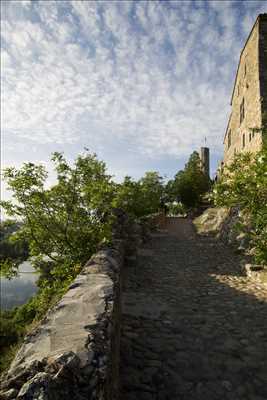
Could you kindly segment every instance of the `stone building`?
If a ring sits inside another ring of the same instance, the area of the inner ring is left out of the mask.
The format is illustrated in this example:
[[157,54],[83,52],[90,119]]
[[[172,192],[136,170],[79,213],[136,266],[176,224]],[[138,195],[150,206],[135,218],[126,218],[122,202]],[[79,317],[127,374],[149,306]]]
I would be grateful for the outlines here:
[[205,147],[201,147],[199,155],[200,155],[201,167],[202,170],[205,175],[209,178],[210,176],[210,163],[209,148]]
[[263,120],[263,115],[267,110],[267,14],[260,14],[257,18],[255,23],[248,37],[244,47],[241,53],[232,95],[231,102],[232,110],[229,119],[224,139],[224,164],[229,164],[235,153],[244,151],[255,152],[261,149],[263,141],[262,133],[253,131],[253,128],[261,128]]

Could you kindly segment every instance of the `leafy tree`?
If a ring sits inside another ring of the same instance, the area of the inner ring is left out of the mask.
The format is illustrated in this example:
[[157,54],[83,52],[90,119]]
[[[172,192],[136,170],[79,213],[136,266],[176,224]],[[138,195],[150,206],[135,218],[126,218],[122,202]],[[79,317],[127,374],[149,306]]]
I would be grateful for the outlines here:
[[176,180],[172,179],[168,181],[165,186],[165,194],[167,198],[168,201],[171,202],[179,200],[178,198],[178,194],[175,185],[175,181]]
[[[24,226],[17,232],[16,239],[24,238],[29,244],[33,265],[39,269],[45,269],[44,265],[49,263],[49,272],[53,279],[64,280],[72,279],[80,268],[95,250],[100,241],[109,238],[110,232],[110,218],[106,218],[110,211],[110,207],[114,191],[114,186],[106,172],[106,165],[88,152],[84,155],[79,155],[73,166],[69,165],[61,153],[54,153],[52,157],[57,175],[57,183],[49,189],[45,188],[47,173],[43,166],[30,163],[25,163],[21,169],[7,168],[4,172],[4,177],[13,193],[14,202],[2,200],[1,204],[8,215],[21,221]],[[17,268],[18,263],[9,261],[9,270]]]
[[184,170],[179,171],[175,176],[174,180],[169,181],[167,184],[166,189],[168,192],[171,200],[177,200],[182,202],[185,206],[190,207],[196,206],[201,200],[201,196],[209,190],[210,185],[210,181],[208,177],[204,174],[201,168],[201,163],[199,155],[197,152],[193,152],[190,157],[188,162],[185,166]]
[[124,210],[127,214],[134,217],[138,217],[143,215],[142,194],[140,184],[132,179],[130,176],[126,176],[121,184],[118,184],[116,190],[116,194],[115,198],[113,202],[114,207],[120,208]]
[[114,206],[124,209],[129,215],[136,217],[141,217],[148,214],[153,213],[158,211],[160,207],[161,198],[164,192],[163,180],[157,172],[146,172],[145,176],[138,181],[134,181],[131,177],[125,177],[123,183],[117,186],[116,195],[114,202],[113,201]]
[[144,209],[143,215],[157,212],[161,205],[161,199],[164,193],[163,179],[155,170],[150,172],[146,172],[144,177],[139,180],[139,183],[141,187],[143,206],[143,211]]

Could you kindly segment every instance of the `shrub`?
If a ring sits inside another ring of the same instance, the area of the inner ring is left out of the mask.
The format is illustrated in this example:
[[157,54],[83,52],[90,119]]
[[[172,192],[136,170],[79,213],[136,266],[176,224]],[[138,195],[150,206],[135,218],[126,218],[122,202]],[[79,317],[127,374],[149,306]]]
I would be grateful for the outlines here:
[[184,205],[180,202],[175,202],[175,201],[171,203],[168,203],[168,214],[174,216],[181,215],[185,215],[186,213],[186,209]]
[[239,208],[241,212],[240,214],[242,219],[239,228],[242,231],[246,231],[245,227],[248,223],[252,227],[248,233],[251,245],[254,249],[255,257],[255,261],[262,264],[267,264],[267,147],[264,147],[260,152],[255,155],[248,153],[243,153],[236,155],[231,165],[225,167],[223,173],[218,182],[215,186],[213,192],[214,205],[232,207],[234,206]]

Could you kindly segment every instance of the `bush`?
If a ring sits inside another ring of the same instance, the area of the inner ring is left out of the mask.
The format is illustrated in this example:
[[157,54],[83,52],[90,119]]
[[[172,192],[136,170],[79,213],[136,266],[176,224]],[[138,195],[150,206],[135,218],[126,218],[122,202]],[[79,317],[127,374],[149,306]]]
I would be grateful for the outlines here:
[[186,215],[186,211],[187,213],[185,206],[180,202],[175,202],[175,201],[171,203],[168,203],[168,215],[174,216],[181,215]]
[[267,264],[267,147],[264,147],[260,152],[255,155],[248,153],[244,153],[236,155],[231,165],[224,168],[223,173],[218,182],[215,186],[213,192],[213,200],[217,206],[238,207],[240,211],[241,222],[238,229],[245,232],[247,223],[252,227],[248,233],[251,245],[254,249],[255,261],[261,264]]

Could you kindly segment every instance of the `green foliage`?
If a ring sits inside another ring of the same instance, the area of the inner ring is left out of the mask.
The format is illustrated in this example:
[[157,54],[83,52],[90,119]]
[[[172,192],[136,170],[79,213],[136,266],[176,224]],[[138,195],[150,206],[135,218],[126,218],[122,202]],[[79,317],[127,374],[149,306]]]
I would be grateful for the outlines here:
[[184,205],[180,202],[177,202],[175,201],[171,203],[168,203],[168,215],[172,216],[183,215],[181,216],[186,215],[187,210],[186,209]]
[[130,176],[126,176],[121,184],[118,184],[116,190],[116,195],[113,201],[114,207],[122,209],[129,215],[136,217],[141,216],[143,212],[142,201],[142,194],[140,184],[132,179]]
[[250,153],[237,154],[230,166],[225,167],[222,175],[219,181],[214,188],[213,193],[213,198],[216,205],[232,207],[237,206],[241,211],[244,221],[240,224],[239,229],[244,230],[249,221],[251,228],[249,234],[250,239],[255,251],[256,262],[267,264],[267,147],[265,146],[256,156]]
[[[29,253],[31,257],[31,263],[40,273],[40,278],[38,282],[39,292],[25,304],[9,312],[2,312],[0,317],[1,329],[1,344],[4,355],[3,360],[9,360],[15,345],[26,331],[31,323],[41,318],[46,312],[63,294],[70,283],[80,270],[82,265],[88,260],[100,242],[108,241],[111,235],[111,204],[115,194],[115,186],[110,176],[106,174],[105,164],[97,159],[95,155],[87,154],[78,156],[73,166],[69,165],[61,153],[54,153],[52,159],[54,163],[57,176],[56,185],[46,189],[47,172],[43,166],[30,163],[25,163],[20,169],[8,168],[4,171],[4,177],[13,193],[14,202],[10,201],[2,201],[1,205],[8,216],[20,221],[19,228],[14,235],[14,227],[10,221],[4,222],[1,226],[1,245],[4,250],[1,259],[1,272],[10,277],[16,272],[21,261],[21,247],[15,247],[29,242]],[[0,367],[6,367],[6,361]],[[27,255],[22,251],[23,256]]]
[[261,134],[262,136],[263,146],[267,147],[267,111],[264,111],[262,117],[262,126],[257,128],[252,128],[251,131],[257,134]]
[[164,192],[163,179],[157,172],[151,171],[153,172],[146,172],[145,176],[138,181],[141,187],[142,198],[143,210],[143,215],[154,213],[158,211],[161,205],[161,199]]
[[129,176],[125,177],[123,183],[117,186],[116,196],[114,200],[113,205],[124,210],[130,215],[136,217],[140,217],[157,212],[159,210],[161,203],[161,199],[164,192],[163,180],[157,172],[147,172],[143,178],[138,181],[133,181]]
[[[68,280],[76,274],[80,267],[92,255],[100,241],[110,239],[110,219],[106,217],[109,212],[114,190],[114,186],[106,172],[105,164],[97,159],[95,155],[87,154],[78,156],[73,166],[69,165],[61,153],[54,153],[52,158],[57,175],[57,183],[49,189],[45,188],[47,173],[43,166],[30,163],[25,163],[21,169],[9,168],[4,171],[4,176],[16,202],[4,201],[1,204],[9,216],[20,219],[23,224],[19,232],[20,237],[29,242],[30,254],[33,258],[32,263],[38,270],[46,268],[45,263],[53,261],[53,266],[50,270],[50,274],[54,279],[63,280]],[[17,268],[15,262],[12,267]]]
[[67,289],[72,280],[63,280],[65,281],[53,280],[52,282],[45,279],[41,279],[40,288],[37,294],[31,298],[27,303],[6,311],[0,311],[0,351],[1,355],[0,366],[0,373],[4,371],[8,367],[18,348],[19,343],[22,341],[24,335],[33,328],[40,319],[44,317],[49,308],[55,304],[60,299]]
[[19,333],[20,329],[14,323],[14,311],[0,311],[0,322],[1,320],[0,327],[0,351],[2,352],[5,347],[5,346],[9,346],[17,342],[17,341],[19,337]]
[[166,186],[166,190],[171,200],[178,200],[182,202],[186,207],[195,207],[200,203],[202,195],[208,191],[210,187],[210,181],[208,177],[204,174],[201,168],[201,163],[199,155],[197,152],[193,152],[190,157],[188,162],[185,166],[184,170],[178,172],[173,180],[169,181]]
[[25,326],[28,321],[21,321],[21,318],[17,318],[21,308],[15,308],[10,311],[4,311],[0,310],[0,351],[1,355],[0,360],[0,373],[2,373],[6,367],[7,368],[15,354],[16,347],[26,332],[26,328]]
[[0,374],[7,368],[15,354],[16,346],[22,337],[25,332],[24,328],[20,325],[15,323],[14,318],[16,313],[16,309],[10,311],[0,311],[0,351],[1,355],[0,360]]
[[11,219],[0,222],[0,260],[1,274],[5,274],[5,275],[10,277],[16,274],[17,267],[23,260],[27,259],[29,251],[27,242],[22,238],[20,236],[19,231],[22,225]]

